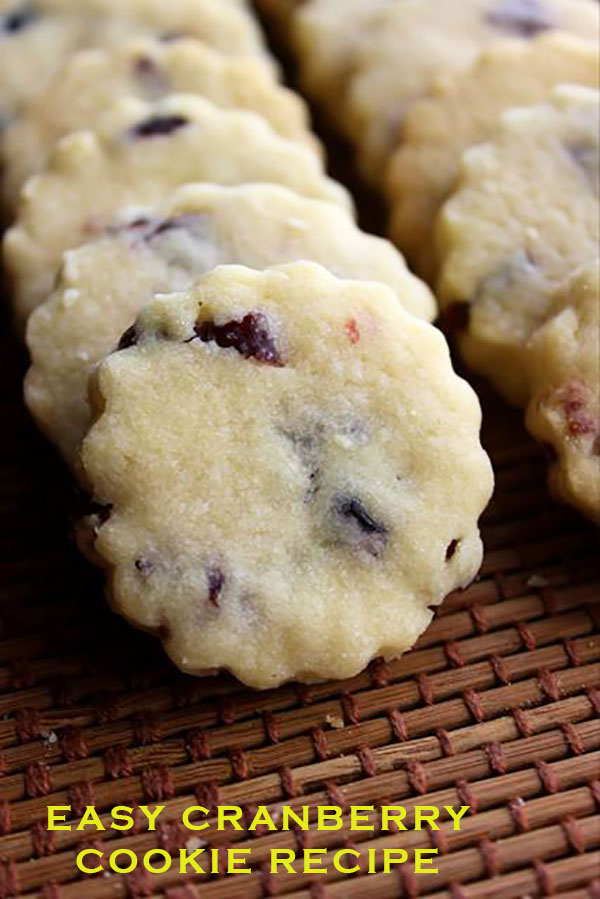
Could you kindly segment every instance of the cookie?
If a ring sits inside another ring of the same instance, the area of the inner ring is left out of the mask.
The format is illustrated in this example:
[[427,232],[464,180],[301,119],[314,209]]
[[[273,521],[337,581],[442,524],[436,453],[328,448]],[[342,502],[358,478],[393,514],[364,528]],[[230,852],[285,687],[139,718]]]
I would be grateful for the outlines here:
[[403,142],[392,159],[387,180],[387,192],[392,209],[391,235],[421,275],[430,280],[435,276],[434,225],[441,206],[451,193],[457,178],[462,154],[468,147],[490,139],[503,112],[508,108],[542,102],[553,87],[563,82],[598,87],[600,76],[600,58],[597,44],[565,33],[552,31],[540,35],[530,43],[499,41],[483,52],[472,69],[445,79],[437,84],[430,98],[414,104],[406,116]]
[[358,147],[361,170],[370,182],[380,185],[385,163],[400,140],[405,115],[411,104],[429,93],[436,78],[469,68],[483,48],[502,37],[516,37],[527,40],[546,30],[561,29],[595,40],[600,26],[599,6],[596,0],[443,0],[419,0],[419,2],[398,2],[377,13],[376,22],[371,22],[369,36],[357,57],[344,109],[346,128]]
[[114,349],[121,335],[155,294],[187,289],[204,273],[221,263],[236,263],[259,269],[304,258],[321,263],[341,277],[360,278],[386,283],[393,289],[406,310],[430,321],[435,313],[435,301],[425,285],[409,273],[400,254],[388,242],[362,233],[344,211],[330,203],[304,198],[283,187],[268,184],[230,187],[188,185],[158,206],[147,209],[135,221],[66,254],[58,286],[49,299],[34,311],[28,322],[27,341],[32,360],[25,387],[26,402],[39,423],[73,468],[76,464],[77,449],[90,422],[87,385],[92,368]]
[[90,386],[97,418],[83,444],[82,461],[90,491],[106,513],[96,520],[95,554],[109,574],[109,595],[115,609],[136,625],[159,634],[175,664],[189,673],[225,668],[254,688],[272,687],[293,678],[308,680],[352,677],[376,656],[396,657],[411,647],[432,618],[432,609],[454,588],[468,584],[478,571],[482,553],[477,521],[493,489],[490,463],[479,442],[480,408],[472,389],[453,373],[447,346],[439,330],[404,312],[390,288],[371,282],[341,281],[316,264],[300,263],[259,272],[233,265],[215,269],[189,293],[158,297],[124,336],[120,348],[101,365]]
[[0,120],[9,122],[13,114],[42,90],[73,51],[84,47],[99,46],[114,46],[126,38],[145,34],[167,39],[183,35],[198,37],[223,53],[238,55],[266,55],[261,33],[253,17],[242,3],[219,0],[78,0],[0,0]]
[[339,0],[309,0],[298,6],[289,26],[289,39],[299,63],[300,77],[303,89],[323,106],[327,113],[337,124],[341,124],[342,106],[354,58],[362,44],[368,41],[370,23],[375,13],[390,6],[390,0],[344,0],[344,15],[341,16]]
[[283,136],[306,143],[320,153],[318,143],[310,131],[307,107],[298,95],[277,83],[271,68],[258,58],[225,56],[199,41],[186,39],[166,43],[153,39],[134,39],[111,50],[93,49],[75,54],[58,74],[5,133],[3,143],[4,194],[9,206],[13,206],[20,187],[27,177],[42,169],[51,149],[59,138],[73,131],[95,127],[101,114],[121,97],[130,96],[152,101],[173,93],[200,94],[220,107],[248,109],[259,113]]
[[523,358],[529,338],[547,318],[553,292],[572,271],[597,256],[600,218],[599,187],[599,91],[582,87],[564,86],[555,89],[547,103],[506,112],[494,141],[471,148],[465,154],[458,189],[441,211],[437,233],[440,268],[438,291],[448,327],[454,332],[467,363],[476,371],[489,378],[511,403],[523,404],[529,399]]
[[527,425],[532,434],[548,448],[551,460],[550,487],[557,498],[578,508],[595,522],[600,523],[600,262],[596,260],[574,275],[558,293],[552,308],[552,317],[534,336],[528,349],[531,398],[527,413]]
[[4,253],[7,270],[13,283],[13,302],[18,322],[23,322],[31,311],[50,294],[63,252],[97,237],[110,226],[136,217],[136,209],[159,201],[177,186],[198,180],[224,184],[240,184],[246,182],[271,182],[285,184],[299,193],[339,204],[351,210],[349,194],[338,184],[327,178],[316,155],[308,148],[278,136],[257,114],[220,109],[202,98],[185,95],[173,95],[152,105],[132,98],[121,101],[104,117],[99,132],[79,132],[68,136],[59,143],[46,170],[26,183],[16,225],[5,236]]

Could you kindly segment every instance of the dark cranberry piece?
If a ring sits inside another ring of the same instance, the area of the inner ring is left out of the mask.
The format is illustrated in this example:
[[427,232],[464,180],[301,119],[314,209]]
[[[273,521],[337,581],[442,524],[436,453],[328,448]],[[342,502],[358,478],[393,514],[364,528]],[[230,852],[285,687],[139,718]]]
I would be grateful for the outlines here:
[[454,557],[458,547],[460,543],[460,540],[454,538],[448,546],[446,552],[446,561],[450,561]]
[[213,321],[209,320],[198,322],[195,328],[195,336],[205,343],[214,342],[221,348],[233,348],[245,358],[249,359],[253,358],[261,362],[276,366],[283,366],[284,363],[271,335],[266,317],[260,313],[249,313],[240,321],[231,321],[219,326]]
[[222,570],[217,566],[213,566],[208,569],[207,574],[209,595],[208,597],[211,604],[218,608],[219,606],[219,598],[223,590],[225,583],[225,576]]
[[184,127],[189,124],[189,120],[181,115],[175,115],[156,116],[146,120],[133,127],[131,133],[136,138],[144,138],[164,136],[168,135]]
[[132,325],[122,336],[117,347],[117,351],[121,351],[137,346],[137,335],[136,326]]
[[456,301],[449,304],[443,312],[441,324],[445,333],[450,334],[455,334],[467,330],[470,323],[470,303],[463,301]]
[[156,567],[155,562],[150,559],[137,559],[135,562],[135,567],[139,574],[146,578],[152,574]]
[[359,546],[367,551],[371,555],[378,557],[382,556],[387,543],[388,528],[372,517],[358,498],[353,496],[339,495],[334,500],[334,511],[337,517],[341,519],[355,531],[359,533]]
[[29,5],[6,14],[1,21],[1,29],[7,33],[14,34],[23,30],[34,22],[39,16],[39,12],[33,6]]
[[540,0],[503,0],[503,2],[496,2],[495,6],[487,13],[487,18],[490,23],[511,33],[528,38],[555,26],[543,4]]

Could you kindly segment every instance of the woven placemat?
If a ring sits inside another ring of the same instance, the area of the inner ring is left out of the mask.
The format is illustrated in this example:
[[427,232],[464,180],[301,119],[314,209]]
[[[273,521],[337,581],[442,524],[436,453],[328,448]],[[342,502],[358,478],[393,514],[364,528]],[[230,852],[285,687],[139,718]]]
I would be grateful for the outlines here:
[[[249,899],[283,894],[294,899],[363,899],[423,895],[439,897],[598,896],[600,892],[600,692],[599,577],[595,532],[580,518],[548,500],[543,459],[514,414],[484,395],[486,444],[494,460],[499,488],[483,523],[487,550],[481,579],[464,592],[451,595],[414,651],[395,663],[376,663],[351,681],[307,687],[291,685],[264,694],[245,689],[230,677],[191,679],[176,672],[153,639],[132,630],[106,608],[100,578],[77,555],[68,536],[74,499],[70,480],[30,422],[20,399],[25,357],[5,326],[1,346],[2,384],[0,618],[1,743],[0,818],[0,897],[24,896],[42,899],[105,899],[167,895],[171,899]],[[282,802],[311,807],[312,819],[317,805],[406,805],[452,805],[472,806],[459,832],[444,822],[439,832],[375,833],[328,832],[248,833],[210,829],[200,834],[209,846],[252,848],[252,875],[196,877],[194,884],[174,871],[156,877],[143,870],[83,878],[74,861],[83,844],[128,847],[140,855],[156,846],[176,853],[191,837],[180,825],[182,811],[192,805],[240,804],[250,816],[257,805],[266,803],[276,817]],[[266,866],[271,848],[399,847],[438,847],[438,874],[414,875],[407,865],[391,874],[270,875]],[[166,805],[158,832],[47,832],[47,805],[72,805],[74,819],[90,804],[105,816],[114,806],[156,802]]]

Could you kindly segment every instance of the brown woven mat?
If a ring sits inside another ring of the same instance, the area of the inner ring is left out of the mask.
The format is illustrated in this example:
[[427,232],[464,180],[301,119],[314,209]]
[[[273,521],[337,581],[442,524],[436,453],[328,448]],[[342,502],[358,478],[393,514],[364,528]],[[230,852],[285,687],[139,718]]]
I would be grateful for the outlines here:
[[[73,495],[68,478],[28,420],[20,398],[24,361],[15,340],[5,336],[1,341],[3,441],[0,448],[2,536],[0,567],[1,668],[0,899],[16,895],[49,899],[104,899],[166,895],[171,899],[248,899],[283,894],[296,899],[360,899],[418,895],[458,897],[599,896],[600,887],[600,636],[595,535],[579,517],[550,503],[544,486],[544,462],[513,414],[487,400],[485,441],[494,458],[499,490],[483,524],[487,549],[482,578],[464,593],[451,596],[415,650],[396,663],[375,665],[353,680],[307,688],[291,685],[264,695],[244,689],[231,678],[191,679],[176,673],[152,639],[134,632],[106,609],[99,578],[78,557],[67,538]],[[82,878],[75,867],[76,854],[91,833],[46,832],[47,805],[72,805],[75,818],[91,803],[103,814],[115,806],[157,801],[167,805],[158,833],[98,834],[99,838],[141,854],[157,845],[174,851],[191,837],[175,823],[190,804],[270,805],[336,805],[471,805],[459,833],[445,823],[439,832],[263,834],[205,831],[200,835],[212,846],[252,846],[253,874],[200,878],[191,887],[177,872],[154,877],[143,873]],[[269,875],[265,865],[271,848],[339,848],[345,845],[440,849],[439,874],[296,875]]]

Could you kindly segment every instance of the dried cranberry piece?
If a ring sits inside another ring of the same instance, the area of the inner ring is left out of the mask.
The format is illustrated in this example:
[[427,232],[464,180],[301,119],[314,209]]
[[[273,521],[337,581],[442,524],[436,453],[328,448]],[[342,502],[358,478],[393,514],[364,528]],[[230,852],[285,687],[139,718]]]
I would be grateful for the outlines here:
[[359,498],[354,496],[344,495],[339,495],[334,498],[333,508],[335,515],[354,531],[358,531],[359,536],[358,543],[359,547],[365,550],[376,558],[383,556],[387,543],[388,531],[387,527],[373,517],[367,510]]
[[230,321],[218,326],[212,319],[198,322],[195,327],[195,336],[205,343],[214,342],[221,348],[233,348],[246,359],[254,358],[258,361],[268,364],[281,367],[284,363],[271,335],[266,317],[260,313],[249,313],[240,321]]
[[470,303],[463,301],[456,301],[449,304],[444,311],[442,315],[442,327],[445,333],[450,334],[454,334],[462,332],[468,329],[470,322]]
[[150,576],[154,572],[156,565],[154,561],[150,559],[137,559],[135,562],[135,567],[137,571],[141,576],[145,578]]
[[136,327],[137,326],[133,325],[125,331],[120,340],[116,351],[122,351],[136,346],[138,337]]
[[183,116],[174,114],[173,115],[155,116],[148,119],[138,124],[131,129],[132,135],[136,138],[145,138],[163,136],[169,135],[189,124],[189,120]]
[[27,5],[6,14],[1,21],[1,29],[7,33],[14,34],[23,30],[33,23],[39,16],[39,11],[32,5]]
[[225,583],[225,576],[223,572],[217,565],[210,567],[207,571],[207,575],[209,594],[209,602],[216,607],[219,608],[219,598],[223,590]]
[[505,0],[497,4],[487,13],[487,18],[490,23],[511,33],[528,38],[555,26],[543,4],[540,0]]
[[448,546],[446,552],[446,561],[451,561],[455,554],[457,550],[461,540],[453,539]]

